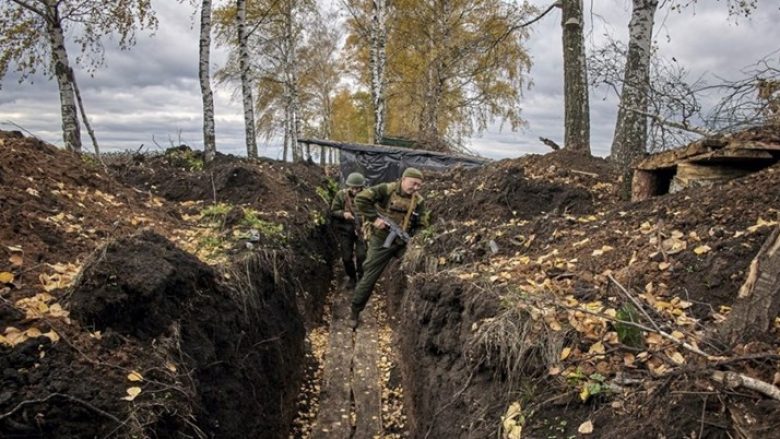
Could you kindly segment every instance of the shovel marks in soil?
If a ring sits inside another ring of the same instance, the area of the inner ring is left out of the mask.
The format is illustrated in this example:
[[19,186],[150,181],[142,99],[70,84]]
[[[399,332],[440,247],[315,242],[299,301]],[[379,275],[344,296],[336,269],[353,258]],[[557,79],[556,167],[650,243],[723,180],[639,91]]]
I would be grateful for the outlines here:
[[377,352],[377,326],[374,308],[369,306],[361,315],[361,323],[357,330],[353,331],[349,324],[349,318],[351,294],[340,290],[334,300],[328,351],[326,357],[320,396],[320,410],[311,437],[316,439],[327,438],[371,438],[381,436],[381,399]]

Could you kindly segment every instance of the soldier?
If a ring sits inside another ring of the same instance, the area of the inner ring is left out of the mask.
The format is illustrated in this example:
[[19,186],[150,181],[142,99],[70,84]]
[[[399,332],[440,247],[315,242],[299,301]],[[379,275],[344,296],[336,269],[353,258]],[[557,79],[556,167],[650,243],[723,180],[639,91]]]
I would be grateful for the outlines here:
[[383,245],[389,233],[387,224],[378,217],[380,213],[389,219],[411,235],[418,230],[428,226],[428,216],[422,196],[418,193],[422,186],[423,174],[415,168],[406,168],[400,181],[379,184],[365,189],[356,196],[355,201],[358,212],[366,222],[371,224],[372,233],[368,241],[368,255],[364,265],[364,275],[358,283],[355,289],[352,302],[351,322],[353,329],[357,328],[359,321],[359,314],[365,307],[370,297],[375,284],[392,257],[401,257],[406,249],[406,242],[397,237],[386,249]]
[[[348,278],[346,288],[350,289],[354,288],[358,280],[363,274],[362,264],[366,257],[366,246],[362,236],[359,220],[356,214],[354,202],[355,195],[364,188],[365,182],[364,176],[357,172],[349,174],[346,180],[347,188],[338,191],[332,202],[331,209],[331,216],[334,220],[334,226],[337,232],[341,254],[346,274]],[[352,259],[354,254],[357,263]]]

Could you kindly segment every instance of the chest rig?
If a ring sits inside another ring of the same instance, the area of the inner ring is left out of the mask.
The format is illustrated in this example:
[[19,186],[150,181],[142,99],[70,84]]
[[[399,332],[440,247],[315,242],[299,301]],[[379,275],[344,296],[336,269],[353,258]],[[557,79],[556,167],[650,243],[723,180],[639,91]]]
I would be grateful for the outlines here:
[[386,210],[389,217],[397,224],[401,226],[404,230],[408,232],[412,224],[412,216],[415,215],[415,211],[420,198],[416,193],[411,196],[405,196],[401,194],[399,185],[396,183],[391,186],[391,191]]

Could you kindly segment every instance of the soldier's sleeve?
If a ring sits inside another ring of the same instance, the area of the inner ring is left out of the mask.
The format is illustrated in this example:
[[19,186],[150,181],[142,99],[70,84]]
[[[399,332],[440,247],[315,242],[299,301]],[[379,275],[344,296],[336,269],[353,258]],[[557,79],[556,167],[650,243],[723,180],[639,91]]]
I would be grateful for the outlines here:
[[331,204],[331,217],[336,218],[344,219],[344,196],[343,191],[338,191],[334,197]]
[[385,183],[369,187],[358,193],[355,199],[356,208],[359,214],[368,222],[372,222],[377,218],[378,214],[375,204],[379,202],[388,196],[387,191],[387,185]]

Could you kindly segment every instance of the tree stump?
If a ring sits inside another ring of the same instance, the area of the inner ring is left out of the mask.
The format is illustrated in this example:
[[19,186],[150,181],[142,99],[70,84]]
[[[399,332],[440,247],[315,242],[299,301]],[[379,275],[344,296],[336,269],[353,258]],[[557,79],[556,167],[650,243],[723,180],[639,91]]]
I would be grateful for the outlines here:
[[728,318],[724,323],[720,331],[725,340],[733,345],[751,338],[757,338],[766,337],[775,319],[780,313],[780,227],[778,227],[770,235],[750,265],[746,280],[741,287],[736,301]]

